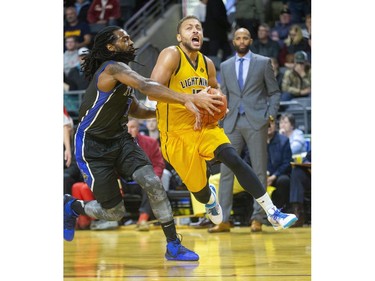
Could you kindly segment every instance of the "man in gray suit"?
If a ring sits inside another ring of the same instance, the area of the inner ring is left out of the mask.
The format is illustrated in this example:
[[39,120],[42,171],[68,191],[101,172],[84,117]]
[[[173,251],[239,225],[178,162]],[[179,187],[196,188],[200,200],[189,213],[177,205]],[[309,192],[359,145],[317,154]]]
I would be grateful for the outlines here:
[[[246,144],[247,145],[250,157],[252,167],[265,189],[267,181],[267,136],[268,126],[270,118],[275,118],[278,111],[280,96],[280,90],[273,71],[270,58],[258,55],[250,51],[250,46],[253,41],[249,31],[245,28],[240,28],[235,31],[233,42],[236,52],[235,56],[225,61],[221,65],[221,90],[227,96],[229,112],[223,122],[223,127],[227,135],[239,155]],[[210,233],[230,231],[230,227],[229,218],[232,207],[234,174],[226,165],[221,164],[220,170],[221,174],[219,188],[219,199],[223,212],[223,222],[208,230]],[[261,225],[267,221],[267,215],[255,199],[254,202],[254,210],[251,220],[251,232],[261,231]]]

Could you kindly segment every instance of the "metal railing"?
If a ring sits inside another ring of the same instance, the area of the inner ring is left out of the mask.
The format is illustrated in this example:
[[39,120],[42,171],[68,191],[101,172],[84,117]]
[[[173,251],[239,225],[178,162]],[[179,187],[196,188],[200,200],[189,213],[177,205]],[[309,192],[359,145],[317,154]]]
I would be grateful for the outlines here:
[[174,0],[150,0],[139,10],[124,24],[124,28],[132,38],[134,42],[138,37],[147,35],[147,29],[159,18],[163,18],[166,11],[170,5],[177,2]]
[[[310,125],[308,118],[308,111],[311,111],[311,107],[303,105],[303,104],[297,101],[293,100],[289,101],[280,101],[280,106],[295,106],[303,111],[304,127],[304,131],[307,133],[311,131]],[[289,109],[286,111],[291,111],[294,109]]]

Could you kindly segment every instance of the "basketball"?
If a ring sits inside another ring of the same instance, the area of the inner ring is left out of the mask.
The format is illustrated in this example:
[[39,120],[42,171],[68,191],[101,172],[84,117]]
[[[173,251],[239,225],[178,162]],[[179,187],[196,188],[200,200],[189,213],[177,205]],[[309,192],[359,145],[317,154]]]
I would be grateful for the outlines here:
[[205,125],[215,123],[219,121],[225,117],[227,109],[227,99],[225,95],[219,90],[214,88],[210,88],[208,92],[210,94],[214,95],[218,95],[221,100],[224,104],[220,106],[216,106],[222,111],[220,112],[214,112],[213,116],[209,114],[209,112],[204,109],[200,109],[202,124],[203,125]]

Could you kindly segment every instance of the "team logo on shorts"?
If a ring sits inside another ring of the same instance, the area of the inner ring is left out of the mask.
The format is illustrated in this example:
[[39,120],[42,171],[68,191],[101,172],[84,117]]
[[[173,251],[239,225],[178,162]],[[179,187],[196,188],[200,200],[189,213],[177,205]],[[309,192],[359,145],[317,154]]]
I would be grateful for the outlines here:
[[86,182],[87,178],[88,180],[88,175],[81,170],[81,173],[85,182]]

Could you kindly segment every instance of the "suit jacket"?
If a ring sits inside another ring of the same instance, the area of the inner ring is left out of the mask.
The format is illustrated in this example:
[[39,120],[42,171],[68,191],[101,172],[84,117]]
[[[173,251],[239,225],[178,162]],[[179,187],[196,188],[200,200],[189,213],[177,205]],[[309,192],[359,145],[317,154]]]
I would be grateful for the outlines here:
[[223,127],[226,133],[231,133],[234,129],[238,114],[238,108],[241,100],[245,108],[245,114],[248,121],[256,131],[267,124],[270,115],[276,117],[278,111],[280,98],[280,90],[274,74],[270,59],[266,57],[252,53],[247,77],[244,83],[244,87],[242,91],[240,90],[237,79],[235,67],[235,56],[221,63],[220,67],[221,71],[221,87],[222,91],[227,97],[229,111],[223,122]]

